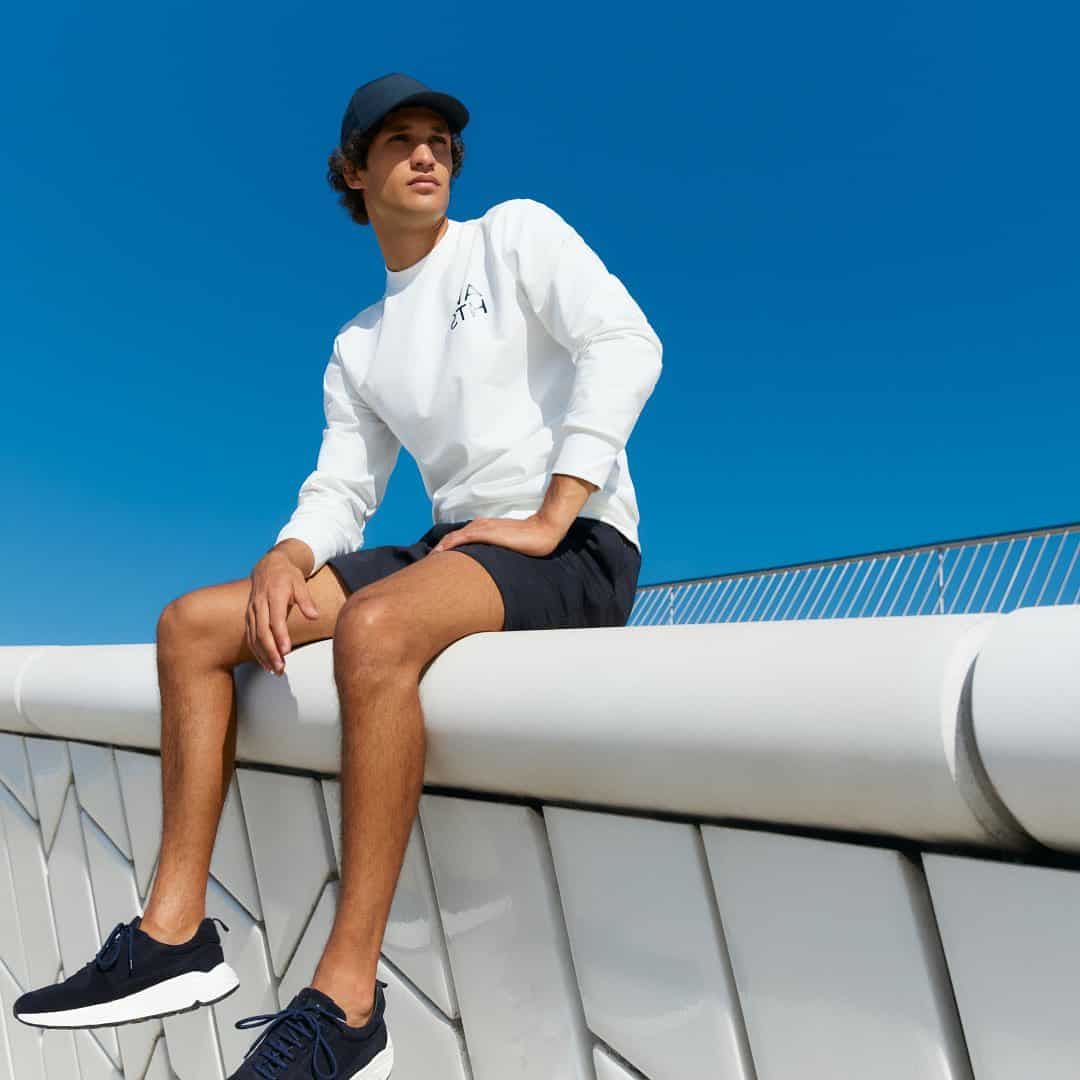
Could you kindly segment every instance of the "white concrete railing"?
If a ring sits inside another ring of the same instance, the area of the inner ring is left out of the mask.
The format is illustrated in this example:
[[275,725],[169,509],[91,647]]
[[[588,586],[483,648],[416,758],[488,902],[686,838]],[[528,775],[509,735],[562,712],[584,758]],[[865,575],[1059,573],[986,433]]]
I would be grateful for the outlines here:
[[[1080,1048],[1072,1013],[1080,977],[1080,605],[1018,609],[1010,613],[616,628],[471,635],[434,661],[420,686],[428,740],[426,787],[391,911],[380,966],[397,1053],[395,1080],[703,1078],[1074,1078]],[[160,835],[159,708],[153,645],[0,648],[0,999],[0,1076],[223,1077],[237,1065],[251,1033],[232,1029],[235,1017],[276,1008],[310,977],[332,917],[338,871],[339,723],[329,641],[292,652],[283,680],[248,664],[237,670],[240,761],[215,851],[208,909],[231,925],[224,945],[244,980],[236,995],[204,1010],[154,1023],[82,1033],[38,1032],[10,1019],[12,995],[85,964],[110,928],[131,917],[149,892]]]

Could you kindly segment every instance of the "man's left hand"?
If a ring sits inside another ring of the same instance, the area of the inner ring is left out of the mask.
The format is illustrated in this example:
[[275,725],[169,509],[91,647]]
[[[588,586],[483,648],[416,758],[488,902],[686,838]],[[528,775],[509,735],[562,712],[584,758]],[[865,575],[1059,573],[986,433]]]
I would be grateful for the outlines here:
[[450,550],[461,543],[480,542],[498,545],[533,556],[545,556],[551,553],[563,538],[566,531],[555,522],[535,514],[525,519],[503,518],[476,518],[461,528],[448,533],[433,547],[432,552]]

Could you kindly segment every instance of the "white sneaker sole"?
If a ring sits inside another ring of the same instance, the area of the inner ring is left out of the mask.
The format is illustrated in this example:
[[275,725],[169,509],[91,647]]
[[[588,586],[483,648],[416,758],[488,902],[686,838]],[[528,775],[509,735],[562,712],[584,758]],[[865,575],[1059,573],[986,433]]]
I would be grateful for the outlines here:
[[351,1076],[348,1080],[387,1080],[390,1076],[394,1062],[394,1051],[392,1041],[387,1031],[387,1043],[383,1050],[363,1068]]
[[15,1013],[15,1018],[27,1025],[51,1028],[81,1028],[109,1026],[161,1017],[215,1003],[232,993],[239,985],[239,978],[229,964],[223,962],[208,972],[189,972],[161,982],[145,989],[115,1000],[68,1010],[42,1013]]

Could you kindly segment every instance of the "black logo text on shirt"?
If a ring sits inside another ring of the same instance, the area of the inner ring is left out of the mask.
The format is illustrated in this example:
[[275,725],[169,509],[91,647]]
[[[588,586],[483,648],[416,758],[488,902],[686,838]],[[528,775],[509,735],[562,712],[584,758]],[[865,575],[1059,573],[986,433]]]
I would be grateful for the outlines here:
[[475,286],[467,282],[460,293],[450,321],[450,330],[454,330],[458,324],[466,319],[488,314],[488,308],[483,296]]

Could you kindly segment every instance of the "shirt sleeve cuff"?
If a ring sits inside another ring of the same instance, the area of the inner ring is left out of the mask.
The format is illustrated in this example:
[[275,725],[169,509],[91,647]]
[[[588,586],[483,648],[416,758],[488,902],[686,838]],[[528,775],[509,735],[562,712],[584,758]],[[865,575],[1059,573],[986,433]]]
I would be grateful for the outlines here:
[[562,473],[576,476],[592,482],[600,488],[604,486],[618,455],[618,451],[605,439],[585,431],[571,431],[563,440],[552,467],[552,473]]
[[298,523],[290,522],[283,527],[276,537],[275,544],[287,539],[299,539],[308,545],[314,556],[314,562],[312,568],[306,578],[310,579],[336,552],[336,545],[332,537],[323,535],[311,527],[305,527]]

